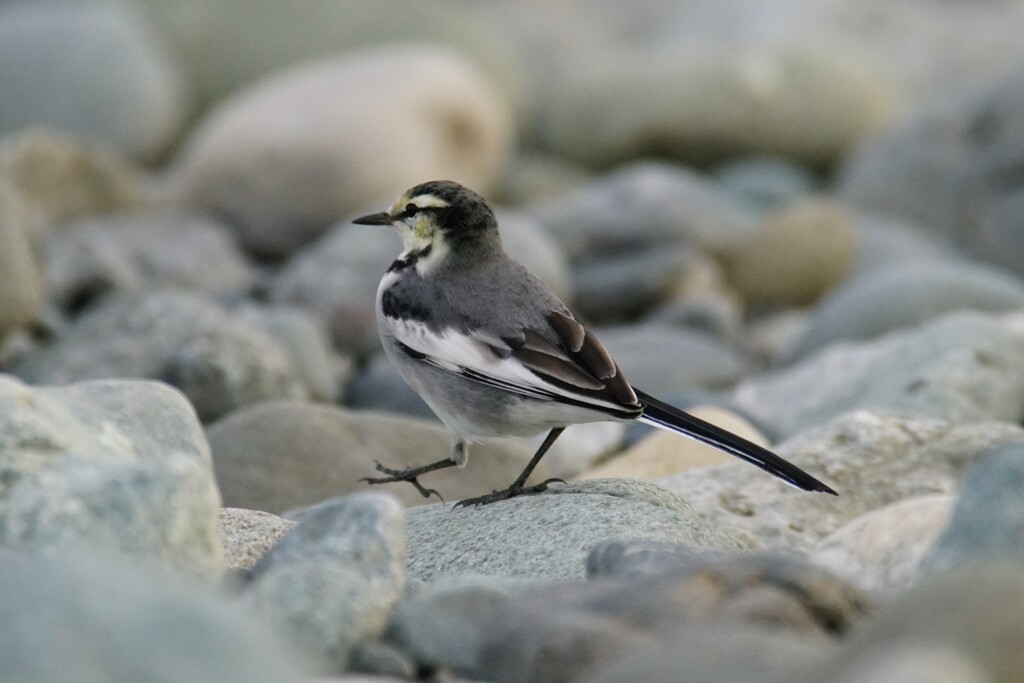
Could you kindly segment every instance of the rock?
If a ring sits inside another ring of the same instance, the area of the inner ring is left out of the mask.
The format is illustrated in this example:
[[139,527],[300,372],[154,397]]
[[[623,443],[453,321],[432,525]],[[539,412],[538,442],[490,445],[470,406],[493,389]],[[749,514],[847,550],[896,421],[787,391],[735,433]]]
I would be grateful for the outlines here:
[[876,272],[883,272],[897,266],[915,267],[919,264],[951,263],[954,267],[966,260],[965,254],[951,243],[918,224],[890,216],[874,214],[861,211],[852,216],[857,240],[857,252],[841,286]]
[[740,291],[746,301],[755,306],[798,306],[811,304],[825,294],[842,278],[853,259],[855,251],[855,235],[850,217],[840,206],[824,200],[805,200],[785,208],[769,216],[749,239],[724,256],[728,281]]
[[705,257],[691,248],[683,247],[667,248],[663,246],[590,260],[578,265],[575,271],[576,293],[575,310],[587,318],[603,321],[633,319],[653,306],[667,302],[695,270],[700,268]]
[[[842,683],[853,683],[857,681],[871,681],[877,683],[902,683],[908,681],[927,681],[931,683],[992,683],[992,679],[977,660],[957,650],[951,649],[946,643],[925,646],[911,643],[903,643],[887,651],[876,653],[865,661],[859,661],[834,677],[826,680]],[[825,679],[798,676],[788,680],[805,681],[820,681]]]
[[30,240],[29,216],[21,200],[9,185],[0,181],[0,341],[13,331],[30,324],[36,319],[44,299],[43,279]]
[[946,525],[954,500],[951,494],[933,494],[912,497],[889,504],[853,519],[819,542],[809,555],[811,561],[874,593],[892,594],[907,588],[917,577],[919,563]]
[[376,327],[375,308],[376,293],[380,280],[389,265],[401,251],[401,244],[392,231],[375,226],[352,225],[347,220],[339,223],[320,239],[293,257],[278,273],[269,286],[269,297],[272,302],[290,304],[309,309],[325,322],[332,340],[337,347],[364,355],[381,349]]
[[792,366],[743,381],[732,394],[736,403],[756,418],[772,426],[787,436],[854,409],[886,410],[905,415],[926,415],[957,422],[991,419],[1018,423],[1024,414],[1024,335],[998,316],[967,312],[949,314],[914,328],[892,333],[876,340],[846,344],[822,350]]
[[479,508],[451,509],[445,505],[428,505],[408,510],[409,556],[408,568],[411,576],[430,582],[446,576],[475,575],[539,578],[581,578],[584,573],[584,559],[589,548],[600,541],[616,538],[664,540],[721,550],[741,550],[744,545],[693,514],[687,502],[648,483],[631,480],[596,480],[552,488],[544,494],[521,497]]
[[237,310],[245,320],[249,320],[268,332],[286,352],[295,371],[305,386],[309,389],[311,398],[325,402],[333,402],[341,397],[343,385],[354,370],[354,360],[334,350],[322,321],[302,309],[286,305],[264,305],[248,304]]
[[[486,626],[506,613],[522,590],[516,590],[512,580],[496,577],[461,577],[427,584],[422,590],[400,602],[387,628],[385,639],[406,653],[421,666],[432,668],[446,668],[470,676],[481,667],[480,656],[483,645],[487,638]],[[531,588],[543,583],[530,581]]]
[[295,522],[281,518],[269,513],[238,508],[224,508],[220,511],[219,524],[219,533],[224,551],[225,569],[248,571],[276,544],[285,533],[295,526]]
[[64,387],[29,388],[10,376],[0,375],[0,411],[5,426],[0,431],[0,458],[4,463],[4,482],[0,490],[0,546],[12,550],[54,549],[71,543],[104,552],[118,553],[195,574],[208,574],[219,570],[222,560],[216,525],[220,501],[210,462],[209,449],[192,408],[177,391],[155,382],[119,381],[88,382]]
[[640,322],[687,328],[720,340],[728,346],[739,347],[745,342],[746,331],[743,311],[735,293],[726,290],[725,285],[717,274],[718,267],[711,267],[709,259],[704,265],[687,274],[687,279],[682,284],[681,291],[677,291],[670,300],[643,317]]
[[748,157],[725,163],[714,170],[712,178],[744,204],[762,214],[778,209],[812,194],[818,189],[818,182],[809,168],[780,157]]
[[502,243],[507,253],[548,286],[563,302],[573,302],[575,288],[573,277],[567,257],[563,252],[561,246],[536,219],[525,213],[499,209],[497,215]]
[[56,302],[66,308],[80,308],[110,292],[130,293],[166,289],[194,290],[213,298],[239,296],[252,285],[253,274],[226,227],[210,218],[194,214],[156,212],[152,213],[110,215],[77,221],[53,235],[47,242],[46,265],[48,292]]
[[[164,151],[182,123],[186,107],[184,87],[178,67],[136,14],[123,5],[104,2],[7,2],[0,11],[0,88],[5,94],[0,109],[0,134],[41,124],[71,133],[90,141],[108,145],[135,157],[152,159]],[[45,78],[45,87],[41,87],[40,78]]]
[[885,82],[837,44],[825,51],[811,44],[794,42],[786,45],[719,44],[653,51],[606,48],[602,53],[592,49],[584,62],[566,66],[563,78],[556,79],[557,97],[552,92],[539,115],[537,136],[543,148],[587,164],[607,166],[647,155],[673,158],[690,163],[705,164],[740,155],[776,155],[818,165],[834,161],[862,136],[878,126],[888,117],[891,100]]
[[365,492],[342,498],[327,501],[306,512],[303,517],[252,569],[247,595],[277,632],[296,647],[327,666],[327,670],[339,673],[346,668],[353,648],[380,635],[404,588],[405,539],[401,504],[387,494]]
[[[382,476],[373,468],[375,460],[392,467],[427,464],[447,457],[451,440],[443,427],[420,420],[368,412],[355,412],[333,407],[275,400],[240,410],[209,427],[208,431],[217,477],[226,505],[277,513],[318,502],[324,498],[367,489],[362,477]],[[464,469],[452,468],[427,475],[421,483],[436,490],[448,501],[505,487],[518,475],[532,454],[524,446],[497,439],[470,447],[470,464]],[[389,485],[385,488],[409,506],[427,502],[411,485],[403,483]],[[539,482],[548,476],[543,462],[534,477]]]
[[847,522],[885,505],[914,496],[953,492],[966,468],[994,446],[1022,439],[1024,432],[1018,425],[995,422],[953,423],[926,417],[904,418],[858,410],[806,431],[778,446],[775,452],[832,486],[839,496],[800,493],[746,463],[735,462],[687,471],[656,481],[689,502],[695,510],[717,526],[740,535],[754,547],[808,551]]
[[[622,423],[608,422],[596,422],[570,425],[544,455],[543,461],[549,475],[563,479],[575,478],[582,472],[587,470],[597,462],[621,448],[627,427]],[[523,440],[534,453],[547,435],[538,435],[532,438]]]
[[774,632],[814,643],[823,654],[832,650],[823,633],[847,628],[849,618],[860,618],[864,606],[859,594],[823,573],[794,561],[733,558],[727,566],[702,563],[687,570],[677,566],[673,572],[622,580],[604,577],[594,581],[532,582],[526,590],[493,578],[471,577],[431,584],[416,596],[400,603],[386,636],[426,669],[447,669],[467,678],[489,680],[579,680],[588,671],[597,671],[624,658],[635,648],[653,643],[689,643],[701,633],[742,631],[766,633],[765,622],[771,622]]
[[773,364],[780,365],[791,354],[796,341],[809,323],[810,314],[805,309],[786,309],[767,313],[749,323],[745,336],[745,342],[752,356],[763,361],[765,365]]
[[0,182],[10,183],[34,218],[31,233],[34,245],[41,246],[47,230],[62,222],[97,215],[137,209],[149,202],[149,191],[142,173],[108,148],[86,144],[64,133],[31,128],[0,139]]
[[656,162],[639,162],[615,171],[564,197],[535,206],[532,212],[563,247],[573,263],[604,255],[621,256],[630,252],[654,248],[665,249],[667,245],[694,245],[712,249],[719,249],[738,240],[751,231],[752,221],[722,190],[698,174],[683,168]]
[[[926,680],[966,682],[1011,683],[1024,668],[1024,654],[1018,644],[1024,636],[1024,581],[1019,564],[988,564],[947,573],[928,579],[882,607],[875,616],[845,642],[836,658],[810,670],[807,675],[794,679],[803,683],[814,681],[847,682],[870,680],[888,681]],[[943,671],[937,668],[947,663],[953,668]]]
[[203,421],[209,421],[245,405],[280,397],[305,397],[308,391],[301,383],[286,353],[267,332],[205,300],[179,291],[110,297],[79,318],[53,344],[30,355],[13,368],[14,373],[33,383],[66,383],[90,378],[129,377],[163,379],[180,388],[189,397]]
[[1009,311],[1024,307],[1024,281],[1001,270],[978,264],[945,261],[913,264],[903,263],[848,281],[825,298],[815,310],[806,329],[796,342],[792,353],[798,358],[841,340],[869,339],[899,328],[919,325],[942,315],[962,309],[991,312]]
[[971,253],[1024,274],[1024,243],[1020,209],[1023,196],[1015,169],[1021,163],[1024,146],[1024,127],[1019,125],[1024,107],[1024,66],[1018,64],[995,83],[980,89],[976,85],[918,113],[864,145],[846,161],[840,175],[840,189],[844,197],[856,205],[913,219],[958,243]]
[[[721,629],[748,629],[768,626],[774,633],[796,633],[831,650],[823,632],[829,629],[825,610],[812,604],[814,599],[800,593],[808,587],[802,583],[764,583],[758,571],[703,570],[649,577],[641,581],[609,581],[581,583],[562,583],[536,588],[510,602],[497,618],[479,625],[484,636],[477,670],[470,673],[483,680],[578,680],[585,674],[622,659],[645,644],[661,642],[670,633],[674,642],[690,642],[689,633]],[[847,601],[842,606],[859,611],[863,608]]]
[[[730,461],[731,456],[703,443],[661,430],[654,430],[651,434],[605,463],[580,475],[580,479],[609,478],[630,478],[653,480],[693,468],[698,468]],[[765,447],[770,447],[769,442],[754,426],[740,416],[722,408],[708,406],[688,410],[694,415]]]
[[700,628],[684,628],[658,635],[658,642],[626,654],[613,663],[597,667],[584,680],[588,683],[610,683],[627,680],[648,681],[700,681],[704,683],[733,683],[737,681],[758,681],[772,683],[787,683],[812,666],[826,659],[834,648],[829,644],[783,632],[733,625],[713,625]]
[[1021,542],[1024,537],[1024,505],[1019,496],[1024,476],[1024,440],[1000,446],[984,456],[968,471],[947,526],[921,562],[921,573],[934,574],[974,563],[990,561],[1019,561],[1024,559]]
[[502,28],[475,19],[460,3],[438,0],[428,7],[413,0],[358,0],[342,4],[329,0],[303,0],[300,12],[270,0],[249,0],[243,18],[232,0],[133,0],[180,55],[202,106],[213,103],[280,68],[382,42],[406,43],[413,40],[451,45],[483,67],[510,96],[516,91],[517,76],[504,42]]
[[12,680],[40,683],[133,683],[143,680],[171,683],[298,683],[304,679],[296,662],[268,635],[253,625],[253,616],[206,586],[185,583],[178,577],[151,572],[104,554],[64,551],[57,557],[35,554],[0,554],[0,580],[6,589],[0,592],[0,658],[4,663],[4,676]]
[[654,396],[661,396],[681,389],[706,388],[719,388],[730,385],[739,379],[746,369],[746,360],[741,354],[700,332],[660,325],[624,326],[596,329],[597,335],[615,359],[622,371],[633,385]]
[[433,420],[437,419],[434,413],[413,389],[408,385],[388,358],[381,352],[373,356],[358,375],[352,378],[346,386],[345,392],[346,404],[353,408],[396,413]]
[[[649,582],[675,585],[676,589],[685,592],[693,590],[698,598],[690,607],[703,620],[730,619],[756,624],[771,624],[810,635],[819,634],[841,635],[850,630],[870,609],[870,601],[861,590],[830,572],[791,556],[770,554],[712,554],[697,552],[691,547],[678,544],[643,541],[613,541],[594,546],[587,560],[587,578],[612,578],[642,583]],[[701,582],[705,583],[704,590],[695,590]]]
[[528,152],[518,151],[505,165],[496,190],[497,199],[502,203],[509,206],[519,206],[531,203],[555,200],[576,190],[592,180],[592,172],[583,165],[577,164],[558,156],[537,153],[532,150]]
[[226,216],[237,230],[241,244],[259,256],[284,257],[325,230],[332,222],[370,202],[391,201],[398,193],[429,178],[446,177],[485,192],[496,176],[511,140],[509,116],[497,94],[470,62],[445,47],[391,45],[316,61],[285,70],[224,101],[199,124],[176,161],[169,177],[170,192],[180,201]]

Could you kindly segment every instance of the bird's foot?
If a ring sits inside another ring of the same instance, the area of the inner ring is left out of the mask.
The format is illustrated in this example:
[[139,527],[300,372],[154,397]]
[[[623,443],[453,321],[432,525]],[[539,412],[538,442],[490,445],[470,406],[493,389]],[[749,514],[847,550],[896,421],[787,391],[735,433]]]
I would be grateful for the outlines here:
[[428,498],[432,495],[436,495],[443,504],[444,498],[435,490],[427,488],[421,485],[418,481],[418,476],[425,472],[423,467],[416,468],[410,467],[403,470],[387,468],[375,460],[375,469],[388,476],[380,478],[363,478],[359,480],[372,485],[401,482],[406,482],[412,484],[424,498]]
[[547,490],[549,484],[556,482],[565,484],[565,481],[557,478],[550,478],[538,484],[527,487],[517,482],[503,490],[497,491],[478,497],[466,499],[455,503],[454,508],[487,505],[496,502],[510,499],[516,496],[537,494]]

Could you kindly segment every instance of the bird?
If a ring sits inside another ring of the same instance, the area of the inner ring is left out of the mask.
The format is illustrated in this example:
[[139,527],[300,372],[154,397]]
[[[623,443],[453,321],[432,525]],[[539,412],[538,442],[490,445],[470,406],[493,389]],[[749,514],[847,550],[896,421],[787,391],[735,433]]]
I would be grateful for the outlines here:
[[448,457],[422,466],[391,469],[376,461],[376,471],[386,476],[364,478],[371,485],[408,481],[426,498],[439,493],[420,484],[419,477],[444,468],[467,466],[470,443],[486,437],[547,435],[519,476],[505,489],[458,502],[458,506],[478,506],[545,491],[557,478],[527,487],[526,482],[541,459],[567,426],[598,421],[640,422],[698,440],[748,462],[801,490],[838,495],[833,489],[771,451],[649,395],[632,386],[602,343],[547,286],[504,251],[495,213],[481,195],[451,180],[432,180],[407,189],[387,210],[353,219],[355,224],[392,227],[398,232],[404,248],[383,275],[376,294],[376,322],[384,352],[402,376],[447,427],[452,443]]

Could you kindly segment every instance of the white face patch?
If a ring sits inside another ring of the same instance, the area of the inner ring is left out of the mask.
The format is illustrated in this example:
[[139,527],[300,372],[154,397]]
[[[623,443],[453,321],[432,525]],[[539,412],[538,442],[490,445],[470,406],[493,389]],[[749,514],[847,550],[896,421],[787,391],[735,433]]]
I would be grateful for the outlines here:
[[396,217],[392,224],[403,241],[403,251],[400,258],[406,258],[414,254],[419,254],[414,267],[420,276],[426,276],[435,270],[445,258],[449,250],[442,231],[438,229],[430,212],[414,212],[410,215],[407,209],[410,204],[418,209],[443,208],[450,206],[447,202],[433,195],[423,194],[412,197],[403,194],[388,210],[389,214]]

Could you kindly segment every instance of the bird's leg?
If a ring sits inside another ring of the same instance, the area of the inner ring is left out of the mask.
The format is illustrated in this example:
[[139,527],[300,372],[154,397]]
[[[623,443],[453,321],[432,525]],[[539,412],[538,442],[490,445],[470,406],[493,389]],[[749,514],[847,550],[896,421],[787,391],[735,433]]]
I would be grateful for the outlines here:
[[418,476],[437,470],[456,466],[463,467],[468,459],[466,444],[460,438],[453,441],[452,450],[449,457],[429,464],[417,467],[410,467],[400,470],[386,467],[375,460],[375,470],[389,476],[380,478],[362,478],[361,480],[372,485],[399,482],[407,482],[413,485],[423,497],[428,498],[431,494],[436,495],[443,503],[443,498],[436,490],[423,487],[418,481]]
[[539,493],[547,490],[549,484],[553,482],[565,483],[562,479],[552,478],[530,487],[524,487],[525,483],[537,465],[548,450],[564,430],[564,427],[556,427],[550,431],[528,464],[512,484],[506,489],[475,498],[467,499],[456,503],[455,507],[484,505],[522,495]]

